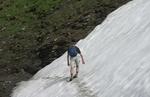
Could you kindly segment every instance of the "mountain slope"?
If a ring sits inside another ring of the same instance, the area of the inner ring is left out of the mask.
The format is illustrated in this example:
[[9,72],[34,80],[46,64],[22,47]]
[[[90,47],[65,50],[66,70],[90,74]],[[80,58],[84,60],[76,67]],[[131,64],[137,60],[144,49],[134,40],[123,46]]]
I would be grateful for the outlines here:
[[80,74],[78,78],[69,83],[66,81],[69,75],[69,70],[66,64],[66,53],[38,72],[33,78],[26,82],[21,82],[19,86],[13,91],[12,97],[149,97],[150,95],[150,77],[149,79],[150,73],[150,43],[149,45],[150,37],[150,10],[149,12],[150,5],[150,1],[146,0],[135,0],[123,6],[118,9],[109,15],[106,19],[102,24],[97,26],[85,39],[79,41],[77,44],[81,49],[85,58],[86,64],[84,65],[80,65]]
[[31,0],[0,0],[0,76],[0,95],[3,97],[7,97],[14,86],[18,82],[22,80],[26,80],[35,74],[39,70],[45,66],[49,64],[63,54],[66,50],[69,44],[76,42],[80,39],[84,38],[96,25],[101,23],[109,13],[130,0],[89,0]]

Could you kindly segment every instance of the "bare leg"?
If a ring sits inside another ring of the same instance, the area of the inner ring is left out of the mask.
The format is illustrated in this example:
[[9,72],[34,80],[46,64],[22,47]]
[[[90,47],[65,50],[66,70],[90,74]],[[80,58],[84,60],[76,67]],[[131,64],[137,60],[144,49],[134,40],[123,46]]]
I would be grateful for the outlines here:
[[71,64],[70,69],[70,73],[71,77],[70,78],[70,82],[73,78],[73,66]]
[[74,77],[75,79],[78,75],[79,69],[79,64],[78,60],[75,61],[76,65],[76,72]]
[[80,66],[76,65],[76,73],[74,77],[76,77],[74,78],[78,77],[79,67]]

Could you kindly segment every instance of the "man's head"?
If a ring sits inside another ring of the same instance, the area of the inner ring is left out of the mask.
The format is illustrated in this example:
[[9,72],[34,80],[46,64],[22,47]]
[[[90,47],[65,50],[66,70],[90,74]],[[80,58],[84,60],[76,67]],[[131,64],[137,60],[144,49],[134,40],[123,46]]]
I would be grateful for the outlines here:
[[76,45],[76,42],[72,42],[69,46],[70,47],[72,47]]

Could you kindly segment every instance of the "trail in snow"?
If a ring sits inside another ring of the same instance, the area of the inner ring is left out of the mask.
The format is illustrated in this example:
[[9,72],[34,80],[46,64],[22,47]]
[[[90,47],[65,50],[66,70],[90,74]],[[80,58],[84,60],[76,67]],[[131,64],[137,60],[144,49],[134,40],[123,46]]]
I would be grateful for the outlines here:
[[88,88],[85,82],[81,82],[80,80],[82,79],[75,79],[73,83],[77,85],[77,89],[79,94],[78,93],[79,97],[97,97],[95,93],[94,95],[94,92],[91,90],[90,90],[89,86]]
[[[76,78],[71,81],[67,81],[69,80],[69,77],[61,77],[58,76],[54,77],[47,77],[41,78],[47,80],[52,80],[53,78],[53,82],[52,82],[48,84],[47,83],[47,87],[49,87],[55,84],[62,82],[68,82],[65,84],[70,83],[75,85],[75,87],[71,87],[77,89],[78,93],[77,91],[78,97],[97,97],[95,93],[94,95],[94,92],[91,90],[90,90],[89,86],[88,88],[85,82],[83,82],[79,81],[83,79],[80,78]],[[45,88],[46,90],[46,87]]]

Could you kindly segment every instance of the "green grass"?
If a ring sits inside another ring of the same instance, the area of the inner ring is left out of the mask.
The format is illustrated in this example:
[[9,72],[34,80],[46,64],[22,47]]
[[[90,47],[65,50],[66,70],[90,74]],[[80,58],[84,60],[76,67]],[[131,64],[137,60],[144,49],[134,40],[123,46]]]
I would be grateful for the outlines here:
[[[7,64],[10,62],[14,62],[14,64],[17,64],[17,61],[15,60],[15,56],[16,58],[24,55],[29,57],[32,56],[31,50],[32,52],[34,48],[35,50],[38,45],[37,38],[41,36],[41,32],[44,31],[40,28],[40,24],[42,20],[43,22],[42,18],[38,18],[43,14],[46,14],[50,12],[61,3],[62,0],[5,0],[0,4],[0,8],[2,8],[0,11],[0,49],[4,49],[3,52],[0,52],[0,56],[4,56],[2,60],[0,60],[0,63],[3,64]],[[20,63],[23,58],[18,61]],[[4,42],[5,42],[5,44],[1,43]]]
[[39,23],[37,18],[41,15],[41,13],[45,14],[50,11],[62,1],[63,0],[7,0],[0,5],[0,7],[3,7],[3,10],[0,11],[0,28],[6,28],[4,32],[5,33],[1,32],[0,31],[0,35],[5,37],[19,32],[22,32],[22,29],[26,28],[24,29],[27,31],[29,31],[35,27],[34,25],[38,23]]

